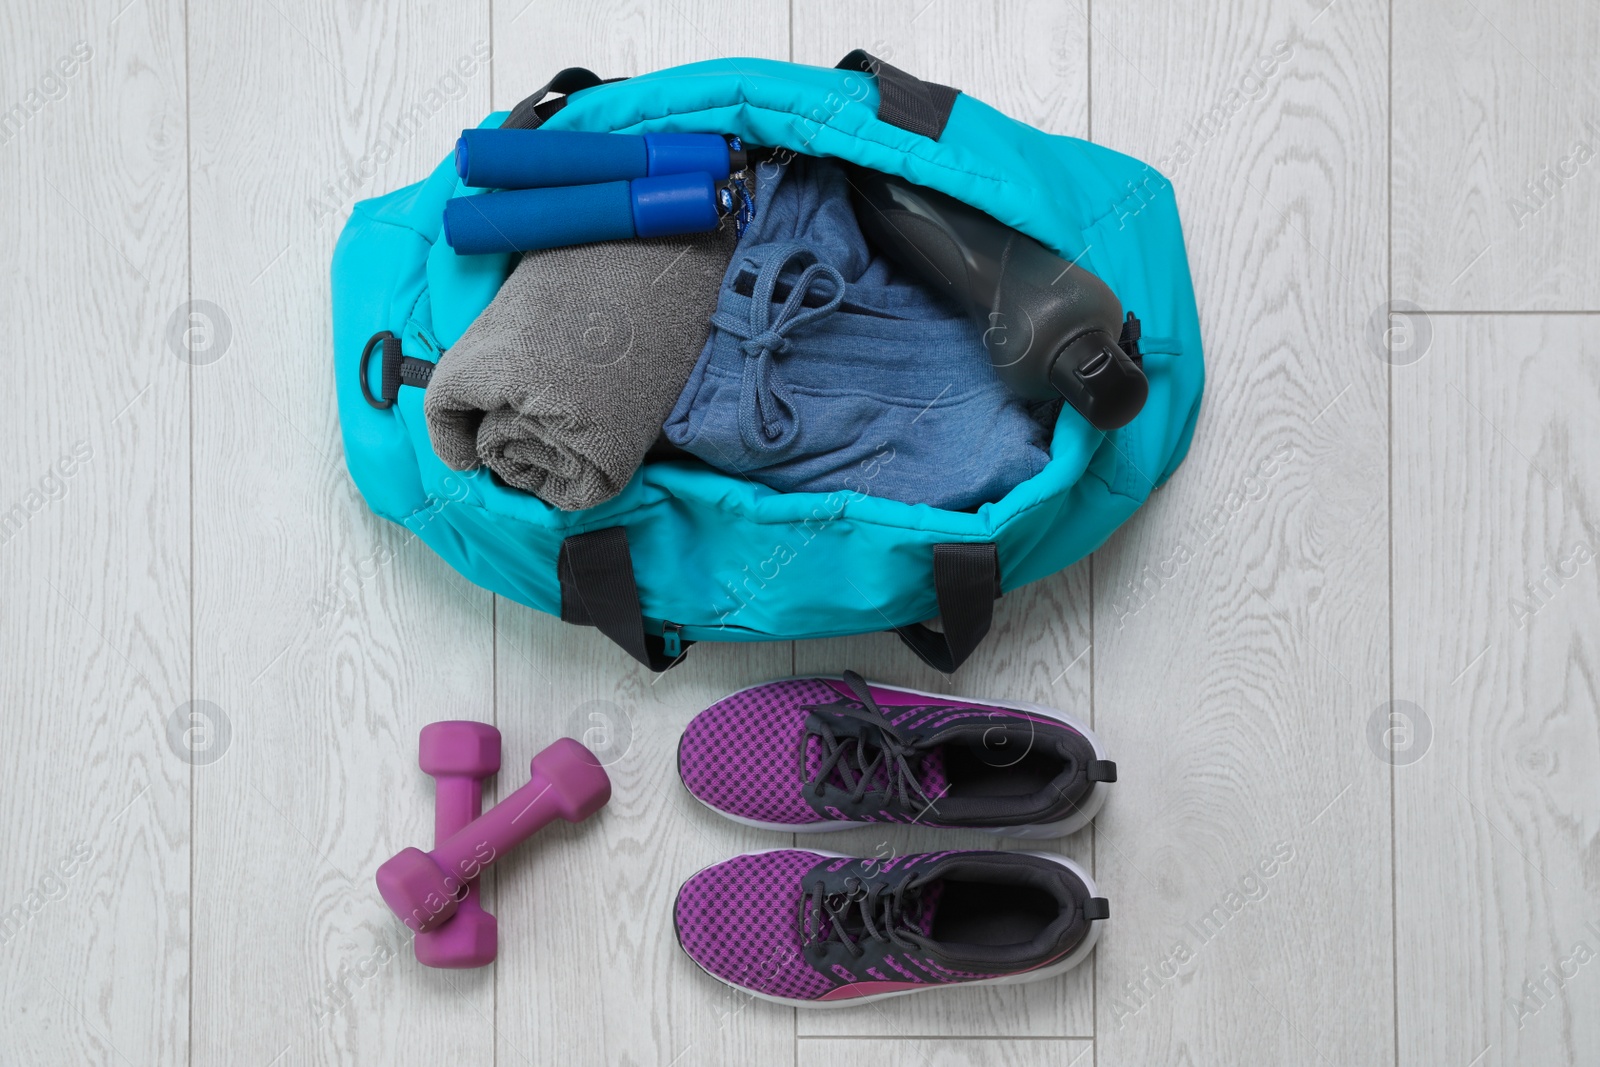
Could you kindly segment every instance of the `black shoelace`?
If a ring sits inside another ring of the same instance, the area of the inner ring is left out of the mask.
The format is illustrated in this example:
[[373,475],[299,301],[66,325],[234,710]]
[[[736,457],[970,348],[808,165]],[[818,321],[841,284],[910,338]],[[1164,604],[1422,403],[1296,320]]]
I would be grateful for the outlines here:
[[872,787],[881,769],[885,772],[887,801],[899,801],[909,807],[916,798],[930,807],[933,803],[918,779],[916,771],[923,754],[890,723],[873,698],[865,681],[853,671],[846,671],[843,676],[861,706],[829,706],[828,711],[864,722],[874,728],[877,737],[837,737],[826,725],[813,732],[823,744],[823,759],[816,773],[807,783],[817,797],[823,797],[829,776],[836,772],[850,791],[850,800],[858,803]]
[[821,879],[812,885],[809,895],[809,907],[804,914],[801,933],[803,946],[831,942],[842,943],[854,959],[865,953],[859,942],[866,938],[912,950],[919,947],[906,936],[907,924],[921,904],[921,886],[911,886],[912,879],[907,877],[894,886],[875,884],[869,887],[856,878],[846,879],[844,892],[828,893]]

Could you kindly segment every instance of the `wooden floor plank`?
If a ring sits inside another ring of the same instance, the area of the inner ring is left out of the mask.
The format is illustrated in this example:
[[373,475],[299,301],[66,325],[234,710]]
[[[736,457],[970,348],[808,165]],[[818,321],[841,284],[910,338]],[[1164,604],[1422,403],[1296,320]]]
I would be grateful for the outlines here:
[[1006,1040],[916,1039],[901,1041],[874,1039],[801,1039],[797,1067],[867,1067],[888,1062],[907,1062],[929,1067],[1030,1067],[1047,1063],[1056,1067],[1090,1067],[1093,1043],[1086,1040]]
[[1191,454],[1171,482],[1095,556],[1094,678],[1097,728],[1127,770],[1095,830],[1100,880],[1114,906],[1111,928],[1099,951],[1096,1036],[1099,1067],[1154,1063],[1388,1063],[1393,1060],[1388,769],[1365,747],[1364,724],[1388,694],[1387,363],[1366,332],[1386,286],[1386,7],[1374,0],[1350,0],[1323,8],[1260,1],[1187,11],[1146,0],[1096,2],[1092,129],[1096,140],[1154,163],[1172,180],[1184,222],[1206,343],[1207,390]]
[[1600,46],[1600,5],[1553,0],[1397,0],[1393,9],[1394,294],[1431,310],[1600,310],[1600,277],[1594,269],[1594,235],[1600,232],[1600,78],[1594,58]]
[[457,132],[489,110],[487,5],[385,3],[351,9],[291,0],[263,5],[201,5],[191,8],[194,293],[215,304],[231,344],[194,376],[196,689],[233,721],[232,750],[197,776],[195,809],[194,1064],[236,1063],[246,1048],[263,1062],[492,1063],[493,989],[489,976],[430,971],[415,964],[405,932],[377,897],[372,872],[392,851],[431,840],[433,783],[417,769],[417,730],[432,719],[492,717],[494,676],[491,597],[461,580],[407,532],[370,514],[345,470],[331,384],[328,263],[352,202],[419,180],[445,155]]
[[184,36],[182,4],[156,0],[119,14],[117,5],[7,4],[0,22],[0,319],[6,331],[0,473],[0,701],[8,732],[1,750],[0,991],[6,1003],[0,1062],[31,1065],[184,1062],[189,1042],[188,982],[191,746],[205,746],[180,717],[190,694],[188,351],[168,344],[168,326],[187,297]]
[[1591,317],[1451,316],[1434,319],[1432,348],[1412,366],[1395,369],[1395,779],[1397,972],[1401,1067],[1458,1061],[1495,1065],[1593,1062],[1600,1047],[1600,974],[1600,877],[1593,860],[1600,823],[1600,719],[1595,677],[1600,669],[1600,563],[1596,560],[1600,447],[1591,427],[1600,402],[1599,349]]

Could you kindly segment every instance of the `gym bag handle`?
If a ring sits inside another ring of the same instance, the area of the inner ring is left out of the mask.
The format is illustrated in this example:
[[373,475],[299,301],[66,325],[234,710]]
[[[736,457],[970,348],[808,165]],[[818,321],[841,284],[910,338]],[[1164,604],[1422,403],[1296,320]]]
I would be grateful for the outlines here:
[[[680,663],[692,642],[681,640],[674,632],[671,648],[666,638],[645,632],[625,529],[614,527],[566,537],[561,546],[557,563],[561,597],[560,619],[574,625],[593,625],[636,660],[653,671],[662,672]],[[1000,595],[998,553],[994,543],[948,543],[933,546],[934,585],[944,632],[937,632],[920,623],[894,629],[903,642],[928,665],[948,675],[960,667],[982,641],[991,627],[994,600]]]
[[592,625],[640,663],[659,673],[679,664],[691,642],[674,639],[677,649],[670,649],[664,637],[645,633],[626,531],[619,526],[569,536],[561,543],[557,564],[560,587],[560,619],[576,625]]
[[[880,96],[878,118],[903,130],[938,140],[943,133],[960,90],[918,78],[860,49],[855,49],[836,64],[836,68],[876,75]],[[541,125],[564,106],[572,93],[622,79],[603,79],[586,67],[564,68],[513,108],[501,128],[532,129]],[[551,93],[560,94],[555,100],[545,100]]]
[[880,98],[878,112],[879,119],[896,127],[937,140],[942,135],[960,90],[920,79],[879,59],[862,49],[855,49],[836,64],[836,68],[876,74]]
[[960,667],[986,636],[991,626],[994,602],[1001,593],[997,547],[992,543],[946,543],[933,546],[934,585],[944,633],[937,632],[920,623],[894,629],[900,639],[928,665],[946,674],[952,673]]
[[[544,85],[519,102],[511,111],[501,128],[510,129],[533,129],[541,125],[565,105],[570,94],[605,83],[624,79],[603,79],[587,68],[571,67],[559,71]],[[555,99],[546,101],[545,97],[552,93],[562,94]]]

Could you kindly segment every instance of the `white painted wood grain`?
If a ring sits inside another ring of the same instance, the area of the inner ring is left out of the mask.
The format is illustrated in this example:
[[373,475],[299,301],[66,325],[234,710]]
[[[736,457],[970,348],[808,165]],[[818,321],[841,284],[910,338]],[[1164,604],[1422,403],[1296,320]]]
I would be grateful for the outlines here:
[[0,13],[0,316],[6,332],[0,474],[0,695],[8,735],[0,754],[0,835],[0,994],[5,1000],[0,1062],[45,1065],[114,1062],[182,1062],[188,1045],[189,828],[190,766],[167,745],[167,720],[190,691],[189,649],[187,369],[164,343],[168,316],[186,295],[183,5],[153,1],[114,19],[117,7],[10,3]]
[[1431,309],[1600,309],[1600,277],[1594,269],[1594,236],[1600,232],[1600,83],[1594,58],[1600,47],[1600,6],[1556,0],[1450,0],[1399,0],[1393,8],[1394,293]]
[[1126,771],[1095,830],[1099,880],[1112,904],[1116,939],[1099,951],[1095,1059],[1104,1067],[1158,1062],[1383,1064],[1393,1061],[1388,771],[1364,746],[1364,723],[1389,690],[1385,364],[1364,340],[1367,320],[1385,296],[1385,9],[1381,3],[1347,0],[1321,12],[1297,3],[1238,3],[1192,10],[1128,0],[1093,5],[1097,31],[1118,43],[1127,60],[1094,63],[1093,126],[1097,140],[1165,167],[1177,190],[1205,333],[1208,385],[1192,452],[1174,479],[1095,556],[1095,723]]
[[1593,859],[1600,836],[1600,700],[1596,686],[1600,601],[1595,489],[1600,485],[1600,447],[1592,428],[1600,404],[1599,345],[1589,316],[1434,317],[1432,349],[1417,363],[1395,370],[1395,559],[1395,635],[1395,698],[1412,702],[1414,747],[1395,771],[1396,928],[1401,1065],[1478,1061],[1493,1064],[1592,1063],[1600,1044],[1600,880]]
[[492,1063],[493,973],[452,974],[420,968],[371,882],[375,866],[398,848],[431,840],[433,785],[416,767],[417,732],[424,723],[443,718],[490,718],[494,707],[490,595],[467,585],[405,531],[371,515],[356,492],[343,465],[330,372],[328,261],[349,203],[417,180],[438,164],[458,130],[489,110],[489,71],[461,77],[456,61],[488,49],[487,6],[380,4],[354,8],[283,0],[261,6],[209,5],[190,9],[193,293],[220,306],[232,329],[231,350],[194,374],[195,689],[230,715],[235,730],[228,758],[195,774],[194,1063],[235,1063],[244,1055],[288,1063]]
[[789,59],[789,5],[781,0],[672,0],[663,4],[639,0],[610,0],[574,5],[555,0],[512,0],[507,4],[497,4],[494,12],[496,53],[495,105],[508,110],[564,67],[585,66],[603,78],[628,77],[675,65],[711,59],[746,56],[775,59]]
[[929,1067],[1030,1067],[1049,1064],[1053,1067],[1088,1067],[1092,1062],[1093,1042],[1084,1040],[932,1040],[922,1039],[903,1041],[849,1038],[805,1038],[800,1041],[796,1063],[800,1067],[871,1067],[888,1062],[906,1062]]

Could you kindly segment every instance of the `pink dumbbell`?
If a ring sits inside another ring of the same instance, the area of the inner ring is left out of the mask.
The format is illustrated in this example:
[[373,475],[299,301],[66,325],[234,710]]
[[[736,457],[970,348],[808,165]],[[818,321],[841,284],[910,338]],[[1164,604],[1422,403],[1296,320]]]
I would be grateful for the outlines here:
[[380,866],[375,879],[384,901],[411,929],[419,933],[438,928],[456,913],[472,881],[500,856],[558,817],[575,823],[593,814],[610,799],[611,784],[597,757],[575,740],[563,737],[533,757],[531,781],[427,852],[407,847]]
[[[499,771],[501,759],[501,735],[493,725],[472,721],[449,720],[431,723],[421,730],[419,742],[419,763],[423,771],[436,779],[435,841],[438,845],[482,814],[483,780]],[[454,917],[448,923],[415,935],[414,948],[418,961],[427,966],[441,968],[467,968],[483,966],[493,961],[497,950],[497,921],[481,907],[477,880],[470,881]]]

